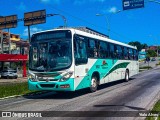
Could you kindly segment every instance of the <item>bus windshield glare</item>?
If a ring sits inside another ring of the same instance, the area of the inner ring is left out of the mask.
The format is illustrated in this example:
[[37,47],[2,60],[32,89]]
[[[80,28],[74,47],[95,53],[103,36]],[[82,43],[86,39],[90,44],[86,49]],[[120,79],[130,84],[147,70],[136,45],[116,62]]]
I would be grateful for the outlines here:
[[63,31],[56,32],[58,31],[51,31],[53,32],[48,32],[36,34],[33,37],[32,35],[31,43],[29,60],[30,60],[29,68],[30,70],[39,71],[47,71],[51,72],[57,70],[62,70],[68,68],[71,64],[72,60],[71,39],[71,32],[69,31]]

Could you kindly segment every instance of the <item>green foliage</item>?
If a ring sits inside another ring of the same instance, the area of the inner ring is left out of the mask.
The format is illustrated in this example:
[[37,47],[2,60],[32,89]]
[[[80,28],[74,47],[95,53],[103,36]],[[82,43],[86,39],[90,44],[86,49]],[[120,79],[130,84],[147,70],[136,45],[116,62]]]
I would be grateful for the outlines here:
[[144,66],[142,67],[138,68],[140,69],[152,69],[152,67],[150,66]]
[[155,51],[153,50],[148,50],[147,52],[147,56],[150,57],[156,57],[157,55]]
[[156,64],[157,66],[160,65],[160,62]]
[[21,83],[12,83],[4,84],[0,84],[0,98],[9,97],[7,96],[22,95],[35,95],[45,93],[49,91],[40,91],[34,90],[36,91],[30,91],[28,88],[28,83],[27,82],[23,82]]
[[152,111],[160,111],[160,99],[155,105]]
[[26,94],[30,92],[32,92],[28,90],[28,83],[26,82],[23,83],[15,83],[3,85],[0,85],[0,98],[6,97],[9,96],[17,95]]
[[[160,109],[160,99],[154,106],[151,112],[151,113],[154,112],[152,113],[157,112],[159,113]],[[146,120],[155,120],[155,117],[147,117]],[[160,116],[159,115],[157,120],[160,120]]]
[[142,44],[139,42],[137,41],[133,42],[134,41],[128,43],[129,45],[136,46],[139,52],[140,51],[143,49],[147,48],[148,46],[146,43]]

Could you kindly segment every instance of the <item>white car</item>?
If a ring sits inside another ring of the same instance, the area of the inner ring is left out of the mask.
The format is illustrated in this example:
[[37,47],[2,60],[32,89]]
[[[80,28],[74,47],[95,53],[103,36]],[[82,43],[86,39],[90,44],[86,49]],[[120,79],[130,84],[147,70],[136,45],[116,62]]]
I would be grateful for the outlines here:
[[6,79],[11,78],[17,79],[18,75],[17,76],[17,71],[16,70],[8,69],[7,70],[3,70],[1,73],[1,78],[8,78]]

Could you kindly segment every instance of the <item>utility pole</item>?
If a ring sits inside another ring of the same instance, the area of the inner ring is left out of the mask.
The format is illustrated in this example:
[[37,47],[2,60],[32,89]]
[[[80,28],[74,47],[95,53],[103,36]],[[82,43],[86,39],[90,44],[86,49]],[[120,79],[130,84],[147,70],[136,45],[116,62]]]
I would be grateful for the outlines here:
[[8,34],[9,46],[9,54],[11,54],[11,46],[10,33],[10,29],[8,27]]
[[3,32],[2,30],[0,34],[2,35],[0,35],[1,37],[1,53],[3,53]]
[[28,25],[28,34],[29,44],[31,42],[30,31],[30,25]]

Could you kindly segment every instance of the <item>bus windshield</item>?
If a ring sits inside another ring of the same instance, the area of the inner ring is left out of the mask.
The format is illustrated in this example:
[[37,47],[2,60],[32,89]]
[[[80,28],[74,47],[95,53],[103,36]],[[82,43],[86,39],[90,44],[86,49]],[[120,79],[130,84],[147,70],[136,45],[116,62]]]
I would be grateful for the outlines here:
[[33,39],[37,37],[33,37],[32,40],[35,42],[31,42],[30,53],[29,60],[30,60],[29,64],[29,68],[30,70],[39,71],[47,71],[51,72],[57,70],[62,70],[68,68],[71,64],[72,61],[71,38],[67,38],[63,36],[64,37],[59,38],[55,38],[52,34],[53,38],[49,37],[46,38],[50,38],[37,41],[39,40],[35,40]]

